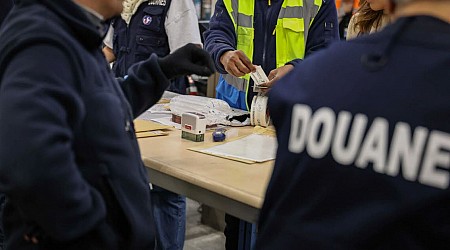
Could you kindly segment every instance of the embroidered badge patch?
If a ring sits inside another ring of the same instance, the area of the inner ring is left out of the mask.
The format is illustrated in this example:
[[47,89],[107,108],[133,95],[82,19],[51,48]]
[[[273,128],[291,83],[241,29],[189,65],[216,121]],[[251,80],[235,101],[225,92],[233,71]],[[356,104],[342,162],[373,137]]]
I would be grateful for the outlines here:
[[152,17],[148,15],[145,15],[142,20],[143,24],[146,25],[150,25],[152,21]]

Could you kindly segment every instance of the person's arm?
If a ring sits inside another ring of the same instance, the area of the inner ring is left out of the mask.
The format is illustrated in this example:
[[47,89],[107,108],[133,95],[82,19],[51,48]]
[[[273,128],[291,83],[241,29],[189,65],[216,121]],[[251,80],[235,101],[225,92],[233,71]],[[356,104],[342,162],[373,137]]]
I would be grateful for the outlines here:
[[175,2],[171,3],[167,13],[165,24],[165,29],[168,39],[170,51],[172,52],[189,43],[197,44],[200,48],[202,46],[197,16],[195,11],[195,7],[192,0],[178,0]]
[[104,46],[102,50],[108,63],[111,63],[115,61],[116,59],[116,57],[113,50],[113,45],[114,29],[112,25],[110,25],[106,34],[103,40],[103,42]]
[[74,152],[74,129],[82,118],[83,109],[82,100],[77,94],[78,77],[75,72],[73,62],[64,49],[49,45],[35,45],[15,54],[6,67],[1,81],[0,102],[0,180],[2,191],[6,193],[11,202],[20,208],[24,218],[37,224],[45,233],[49,237],[59,241],[72,241],[105,224],[106,209],[103,199],[98,191],[88,184],[82,176],[77,165],[77,158]]
[[[314,19],[309,31],[308,36],[306,43],[305,54],[305,58],[317,51],[329,46],[332,42],[340,40],[339,35],[339,28],[337,18],[337,13],[335,4],[335,0],[324,0],[322,5],[318,13]],[[294,62],[290,62],[295,66],[298,62]]]
[[105,45],[102,50],[108,63],[111,63],[115,61],[116,59],[114,52],[113,52],[112,48],[111,48],[106,45]]
[[263,88],[260,90],[264,93],[268,91],[272,86],[275,83],[280,79],[286,75],[288,73],[294,69],[294,66],[291,64],[286,64],[270,71],[268,76],[269,82],[268,82],[261,84],[262,87],[266,87],[268,88]]
[[194,74],[201,76],[210,76],[214,71],[214,65],[208,53],[194,44],[188,44],[163,58],[158,58],[156,54],[152,54],[149,59],[137,63],[130,67],[126,79],[119,79],[119,82],[128,100],[131,105],[134,117],[136,117],[158,101],[169,84],[168,80],[180,76]]
[[217,0],[214,13],[211,18],[209,24],[209,29],[203,33],[204,39],[204,45],[205,49],[211,55],[217,70],[220,73],[225,74],[229,73],[225,69],[221,62],[221,58],[224,53],[228,51],[232,51],[236,50],[236,35],[233,23],[222,0]]
[[138,117],[142,113],[157,102],[169,85],[169,79],[163,72],[158,63],[158,58],[156,54],[152,54],[149,58],[133,65],[129,68],[127,76],[124,78],[118,78],[119,83],[131,107],[134,117]]
[[[230,74],[237,77],[240,77],[256,70],[250,59],[241,51],[236,49],[236,36],[233,23],[224,5],[222,0],[218,0],[216,4],[214,15],[211,17],[209,29],[204,33],[205,41],[205,48],[211,55],[218,71],[223,74]],[[240,41],[243,42],[254,42],[252,41]]]

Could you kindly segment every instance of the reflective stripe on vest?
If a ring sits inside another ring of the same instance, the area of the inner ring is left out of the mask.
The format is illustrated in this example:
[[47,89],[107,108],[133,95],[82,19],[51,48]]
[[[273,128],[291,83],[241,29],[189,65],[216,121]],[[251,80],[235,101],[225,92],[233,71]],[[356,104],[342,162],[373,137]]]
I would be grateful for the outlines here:
[[[254,13],[254,1],[244,0],[240,1],[236,0],[224,0],[225,6],[233,22],[237,37],[237,50],[243,51],[246,56],[251,60],[253,59],[254,37],[253,19]],[[223,75],[223,77],[226,82],[236,88],[240,91],[245,91],[247,96],[249,84],[250,75],[248,74],[240,78],[228,74]],[[248,104],[247,109],[248,111]]]
[[282,66],[287,62],[291,61],[298,58],[303,59],[305,54],[306,43],[310,27],[322,4],[322,0],[285,0],[282,5],[278,18],[276,28],[276,64],[277,68]]
[[[317,14],[322,4],[322,0],[285,0],[282,4],[275,29],[276,41],[276,68],[280,67],[290,61],[298,58],[303,59],[305,54],[305,50],[308,33],[311,24],[314,18]],[[225,6],[232,20],[237,36],[237,50],[243,51],[251,61],[253,57],[254,39],[253,19],[255,0],[224,0]],[[228,74],[223,75],[226,82],[241,91],[248,91],[250,75],[248,74],[240,78],[235,77]]]

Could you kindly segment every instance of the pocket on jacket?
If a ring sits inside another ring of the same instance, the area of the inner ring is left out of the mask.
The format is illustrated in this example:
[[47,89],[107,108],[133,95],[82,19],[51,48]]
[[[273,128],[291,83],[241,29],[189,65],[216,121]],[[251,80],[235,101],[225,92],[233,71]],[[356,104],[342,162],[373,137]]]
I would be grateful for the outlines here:
[[330,21],[324,23],[324,41],[327,43],[331,42],[333,39],[335,35],[334,27],[334,23]]
[[48,238],[44,239],[41,244],[39,242],[40,248],[38,249],[57,250],[63,249],[66,250],[96,250],[100,249],[117,250],[121,250],[121,244],[118,240],[117,235],[112,229],[110,225],[103,221],[92,230],[84,235],[76,239],[68,241],[58,241]]
[[165,18],[163,15],[165,6],[148,5],[150,6],[145,7],[143,11],[144,15],[143,16],[139,27],[145,29],[150,30],[156,32],[161,32],[163,31],[165,27],[162,27],[164,22],[163,23],[163,18]]
[[[254,47],[253,43],[254,37],[254,29],[252,28],[242,27],[238,26],[237,33],[237,49],[241,50],[248,53],[249,52],[253,52],[253,47]],[[250,57],[252,56],[248,55],[246,56]]]
[[85,179],[101,194],[106,206],[107,212],[105,220],[106,224],[110,226],[110,228],[116,236],[118,242],[122,242],[129,239],[130,225],[122,205],[120,203],[120,199],[117,195],[110,179],[109,175],[109,171],[107,165],[103,163],[98,164],[83,168],[82,172]]
[[304,20],[302,19],[283,19],[282,27],[284,31],[285,34],[285,38],[288,45],[292,45],[305,43],[304,38],[304,31],[305,29],[304,24]]
[[276,46],[284,49],[278,49],[276,55],[277,61],[283,62],[287,62],[297,58],[304,58],[305,44],[306,44],[304,30],[305,32],[304,19],[288,19],[284,18],[280,23],[276,25]]
[[97,188],[102,195],[104,199],[107,208],[107,212],[106,221],[112,228],[121,238],[125,239],[129,238],[129,229],[130,227],[123,207],[120,203],[120,199],[109,177],[106,164],[99,164],[102,170],[103,174],[99,180]]
[[144,60],[149,58],[152,53],[155,53],[160,57],[167,55],[170,51],[165,51],[167,50],[161,47],[167,47],[167,38],[161,37],[157,37],[145,35],[136,35],[136,47],[135,56],[136,62]]

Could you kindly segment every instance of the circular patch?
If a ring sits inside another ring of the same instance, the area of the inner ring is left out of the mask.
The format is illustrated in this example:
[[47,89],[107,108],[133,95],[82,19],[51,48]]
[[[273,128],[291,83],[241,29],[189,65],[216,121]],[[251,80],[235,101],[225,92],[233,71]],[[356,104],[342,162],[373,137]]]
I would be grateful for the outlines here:
[[145,15],[142,20],[143,24],[146,25],[150,25],[152,21],[152,17],[148,15]]

